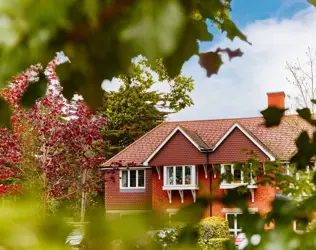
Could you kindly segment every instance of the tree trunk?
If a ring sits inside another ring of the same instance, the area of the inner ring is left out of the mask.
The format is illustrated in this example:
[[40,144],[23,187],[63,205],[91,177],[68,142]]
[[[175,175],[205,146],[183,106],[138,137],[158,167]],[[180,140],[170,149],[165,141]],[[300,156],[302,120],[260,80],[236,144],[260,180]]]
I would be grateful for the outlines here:
[[[80,221],[83,222],[84,222],[85,218],[86,202],[86,198],[87,194],[84,188],[84,187],[82,188],[81,201],[81,217]],[[82,186],[84,186],[84,185],[86,181],[87,173],[87,169],[85,169],[83,170],[82,179]]]

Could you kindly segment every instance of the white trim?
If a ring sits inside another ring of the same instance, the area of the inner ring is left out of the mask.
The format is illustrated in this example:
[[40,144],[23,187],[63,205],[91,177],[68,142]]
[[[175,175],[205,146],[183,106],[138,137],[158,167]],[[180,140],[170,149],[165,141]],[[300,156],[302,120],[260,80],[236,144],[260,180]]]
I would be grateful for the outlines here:
[[178,191],[181,199],[181,203],[185,202],[184,201],[184,195],[183,190],[179,189]]
[[[134,169],[123,169],[119,171],[120,186],[120,190],[125,190],[138,189],[142,189],[140,190],[146,189],[146,170],[144,169],[136,169],[132,168]],[[138,187],[138,172],[139,170],[144,171],[144,187]],[[136,187],[130,187],[130,171],[136,171]],[[123,187],[122,184],[122,171],[127,171],[127,187]]]
[[[222,208],[221,212],[226,213],[241,213],[242,211],[242,209],[238,208]],[[248,212],[251,213],[256,213],[258,212],[258,208],[248,208]]]
[[305,232],[307,230],[297,230],[297,220],[294,220],[293,223],[293,231],[299,234],[301,234]]
[[180,209],[170,208],[168,209],[166,209],[166,213],[177,213],[179,210]]
[[161,167],[155,167],[157,172],[158,178],[160,181],[161,177]]
[[176,132],[180,131],[200,152],[201,150],[200,148],[196,142],[192,140],[190,136],[179,126],[177,126],[165,139],[153,152],[144,162],[143,164],[144,166],[148,166],[149,162],[161,149],[173,136]]
[[214,152],[218,146],[224,141],[235,128],[237,128],[242,131],[242,133],[248,137],[258,148],[268,156],[271,161],[275,161],[276,158],[269,152],[260,144],[244,129],[237,123],[235,123],[223,136],[215,145],[213,149]]
[[205,176],[206,180],[208,177],[208,175],[207,170],[208,172],[207,167],[207,166],[208,165],[204,164],[203,165]]
[[106,213],[109,214],[117,213],[124,214],[136,214],[145,213],[152,212],[152,210],[106,210]]
[[101,170],[118,170],[116,169],[122,170],[131,169],[129,170],[138,169],[142,169],[140,170],[145,169],[152,169],[152,167],[134,166],[136,167],[117,167],[119,168],[113,167],[101,167]]
[[199,190],[199,189],[198,185],[186,185],[184,186],[164,186],[163,185],[162,190]]
[[[245,183],[234,183],[230,184],[226,183],[228,184],[222,184],[220,185],[220,189],[231,189],[236,188],[241,186],[245,186],[247,184]],[[257,185],[247,185],[248,190],[249,189],[253,189],[257,188]]]

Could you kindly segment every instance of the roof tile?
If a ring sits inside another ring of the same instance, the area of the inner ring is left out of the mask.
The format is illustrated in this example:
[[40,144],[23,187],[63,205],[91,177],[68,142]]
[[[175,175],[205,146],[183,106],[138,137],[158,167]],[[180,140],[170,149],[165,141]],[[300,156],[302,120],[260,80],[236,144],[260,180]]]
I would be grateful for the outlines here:
[[215,145],[226,132],[230,128],[237,122],[255,137],[261,144],[267,148],[280,160],[289,160],[296,150],[295,140],[302,130],[307,130],[311,135],[313,131],[312,126],[296,115],[288,115],[283,118],[281,124],[276,127],[268,128],[264,126],[264,119],[260,117],[226,119],[210,120],[202,120],[171,122],[164,122],[143,136],[119,153],[103,164],[103,166],[111,165],[111,163],[120,161],[124,164],[133,162],[140,166],[149,156],[165,139],[177,126],[184,128],[198,143],[204,146],[207,145],[211,147]]

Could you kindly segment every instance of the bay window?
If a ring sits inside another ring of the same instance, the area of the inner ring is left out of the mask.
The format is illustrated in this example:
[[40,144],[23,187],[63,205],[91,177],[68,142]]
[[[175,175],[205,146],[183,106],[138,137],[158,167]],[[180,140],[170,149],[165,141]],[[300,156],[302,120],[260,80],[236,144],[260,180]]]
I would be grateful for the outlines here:
[[222,164],[221,167],[221,174],[227,174],[228,171],[230,173],[232,178],[231,182],[229,182],[225,179],[223,180],[221,184],[221,188],[230,188],[235,187],[241,185],[248,184],[246,185],[251,186],[255,187],[255,180],[256,178],[251,170],[249,172],[249,177],[247,181],[247,183],[244,179],[244,174],[242,170],[234,166],[234,164]]
[[180,187],[191,186],[196,186],[197,184],[197,171],[196,166],[168,166],[164,167],[164,185],[165,187],[170,186],[176,186]]
[[120,188],[123,189],[131,189],[135,188],[144,189],[145,187],[145,170],[143,169],[132,169],[128,170],[120,170]]

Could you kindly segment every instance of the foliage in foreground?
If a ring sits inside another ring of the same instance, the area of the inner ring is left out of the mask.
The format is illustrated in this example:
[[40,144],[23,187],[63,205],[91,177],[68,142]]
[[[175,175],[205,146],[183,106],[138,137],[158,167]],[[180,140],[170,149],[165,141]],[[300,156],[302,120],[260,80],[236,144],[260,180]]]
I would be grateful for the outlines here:
[[[208,29],[209,22],[231,40],[238,38],[247,42],[246,36],[241,32],[230,18],[229,14],[231,9],[230,0],[203,0],[199,1],[191,0],[122,0],[118,1],[100,0],[48,0],[44,1],[30,0],[19,1],[1,1],[0,8],[0,65],[0,87],[4,87],[7,80],[28,66],[37,62],[47,63],[56,51],[64,51],[73,62],[69,69],[61,69],[61,76],[63,80],[63,92],[66,98],[71,99],[76,92],[84,97],[90,107],[97,107],[101,105],[103,94],[101,88],[101,84],[104,79],[110,80],[118,75],[128,73],[131,60],[140,55],[146,57],[151,65],[155,65],[156,60],[162,58],[169,76],[174,77],[179,74],[184,63],[193,56],[199,56],[201,66],[205,68],[208,76],[217,73],[223,62],[220,54],[227,53],[230,58],[243,55],[240,50],[218,49],[204,53],[199,52],[199,42],[209,42],[213,41],[213,35]],[[30,95],[36,100],[36,90]]]

